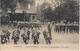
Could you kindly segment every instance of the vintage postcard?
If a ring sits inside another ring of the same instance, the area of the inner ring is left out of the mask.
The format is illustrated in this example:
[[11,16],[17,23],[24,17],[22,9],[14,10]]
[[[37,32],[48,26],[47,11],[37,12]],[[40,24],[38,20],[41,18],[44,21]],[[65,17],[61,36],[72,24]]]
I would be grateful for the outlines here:
[[49,50],[79,50],[79,0],[0,0],[0,50],[32,50],[30,49],[35,50],[46,50],[44,49]]

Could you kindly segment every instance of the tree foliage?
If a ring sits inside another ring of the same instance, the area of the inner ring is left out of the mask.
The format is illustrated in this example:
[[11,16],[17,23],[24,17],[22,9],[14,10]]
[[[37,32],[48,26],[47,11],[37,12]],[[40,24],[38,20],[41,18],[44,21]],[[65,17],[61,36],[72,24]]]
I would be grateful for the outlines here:
[[44,9],[45,5],[42,5],[41,9],[41,13],[40,14],[44,17],[44,21],[46,19],[50,21],[57,21],[66,20],[68,22],[72,22],[76,21],[79,22],[79,5],[77,1],[68,1],[70,2],[66,2],[60,5],[53,10],[49,5],[47,6],[49,7],[45,8]]
[[71,22],[76,21],[80,21],[78,20],[79,16],[79,6],[77,2],[78,1],[68,1],[70,2],[66,2],[55,8],[54,13],[55,14],[57,18],[60,18],[56,20],[65,20]]
[[3,11],[7,12],[9,8],[11,11],[15,11],[16,10],[17,0],[1,0],[1,7]]

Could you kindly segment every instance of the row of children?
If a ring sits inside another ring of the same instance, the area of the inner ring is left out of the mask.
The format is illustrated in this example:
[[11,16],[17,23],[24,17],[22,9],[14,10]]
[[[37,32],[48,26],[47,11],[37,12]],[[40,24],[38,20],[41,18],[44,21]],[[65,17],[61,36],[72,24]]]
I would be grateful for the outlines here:
[[[39,44],[40,42],[39,43],[40,35],[42,34],[41,33],[38,29],[34,28],[31,29],[33,31],[30,31],[29,29],[24,29],[24,32],[22,34],[20,32],[22,31],[20,29],[17,29],[12,32],[12,34],[10,32],[9,30],[2,30],[0,37],[1,37],[1,44],[4,44],[8,42],[10,42],[10,36],[14,43],[14,44],[18,44],[19,41],[21,36],[24,43],[27,44],[29,43],[30,37],[33,41],[34,44]],[[49,32],[46,31],[43,31],[43,34],[46,44],[51,44],[51,37],[50,35]],[[30,35],[32,35],[30,36]],[[12,35],[12,36],[11,36]]]

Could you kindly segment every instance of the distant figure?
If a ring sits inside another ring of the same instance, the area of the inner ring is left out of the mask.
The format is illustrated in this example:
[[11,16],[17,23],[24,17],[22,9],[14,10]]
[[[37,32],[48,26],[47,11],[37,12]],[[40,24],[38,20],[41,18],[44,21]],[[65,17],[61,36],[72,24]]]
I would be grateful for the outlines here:
[[35,29],[32,33],[32,37],[34,45],[35,44],[39,44],[39,38],[40,32],[38,30],[36,33]]
[[13,30],[12,39],[14,42],[14,44],[18,44],[16,43],[18,42],[20,37],[19,38],[20,32],[19,30],[15,30],[14,32]]
[[51,44],[51,38],[49,33],[45,31],[43,33],[44,38],[46,42],[46,44]]
[[29,31],[25,30],[23,34],[20,36],[22,37],[25,44],[29,44],[28,43],[30,39],[30,31],[28,30]]

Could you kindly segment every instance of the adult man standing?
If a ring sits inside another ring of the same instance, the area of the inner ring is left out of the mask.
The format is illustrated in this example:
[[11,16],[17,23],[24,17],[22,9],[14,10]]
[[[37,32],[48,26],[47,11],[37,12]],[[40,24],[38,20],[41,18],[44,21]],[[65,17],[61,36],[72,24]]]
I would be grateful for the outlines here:
[[48,23],[48,30],[51,40],[52,38],[51,34],[52,28],[51,23],[49,21]]

